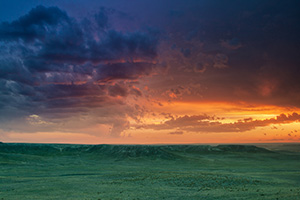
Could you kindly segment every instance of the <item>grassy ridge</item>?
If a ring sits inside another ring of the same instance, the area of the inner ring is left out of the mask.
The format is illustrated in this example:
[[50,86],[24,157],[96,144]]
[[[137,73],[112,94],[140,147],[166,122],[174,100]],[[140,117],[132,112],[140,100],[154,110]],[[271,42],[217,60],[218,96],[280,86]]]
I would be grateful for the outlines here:
[[175,158],[173,154],[177,152],[190,153],[200,153],[198,154],[207,153],[224,153],[233,152],[256,153],[272,153],[272,151],[259,147],[252,145],[220,145],[216,146],[204,145],[73,145],[45,144],[30,144],[14,143],[10,144],[0,143],[0,153],[28,154],[33,155],[65,155],[74,154],[95,153],[101,155],[112,156],[117,157],[121,156],[125,158],[130,157],[153,157],[166,159]]

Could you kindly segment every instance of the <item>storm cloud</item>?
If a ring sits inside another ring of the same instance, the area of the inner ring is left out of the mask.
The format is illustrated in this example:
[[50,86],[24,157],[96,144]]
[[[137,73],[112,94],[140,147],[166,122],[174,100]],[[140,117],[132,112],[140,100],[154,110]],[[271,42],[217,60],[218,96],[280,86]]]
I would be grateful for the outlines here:
[[[140,91],[127,82],[134,81],[141,77],[150,75],[161,66],[155,62],[157,55],[158,36],[149,32],[136,31],[132,32],[121,32],[109,27],[109,10],[102,8],[91,18],[86,18],[81,21],[71,17],[64,11],[57,7],[36,6],[27,14],[12,22],[1,22],[0,27],[0,43],[1,47],[0,64],[0,85],[1,91],[0,96],[1,102],[0,107],[1,115],[9,116],[8,112],[17,112],[11,117],[0,118],[2,122],[9,120],[13,120],[15,116],[22,117],[36,114],[47,117],[56,110],[57,116],[69,109],[76,113],[78,109],[84,110],[111,105],[123,105],[122,98],[132,94],[141,95]],[[112,130],[112,134],[116,135],[128,124],[125,119],[118,118],[122,121]]]

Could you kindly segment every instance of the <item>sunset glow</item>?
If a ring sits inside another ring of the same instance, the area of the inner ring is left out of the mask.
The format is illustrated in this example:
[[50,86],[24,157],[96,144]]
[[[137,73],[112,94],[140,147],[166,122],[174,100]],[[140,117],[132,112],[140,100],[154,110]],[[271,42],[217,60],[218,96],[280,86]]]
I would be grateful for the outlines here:
[[54,1],[44,2],[41,6],[34,1],[27,1],[21,9],[14,6],[14,2],[5,4],[0,3],[0,29],[0,141],[7,142],[44,143],[119,144],[239,143],[263,143],[300,142],[300,80],[299,51],[300,15],[289,2],[255,1],[238,1],[232,5],[225,2],[197,1],[135,1],[129,2],[104,0],[100,2],[91,1],[89,6],[85,2]]

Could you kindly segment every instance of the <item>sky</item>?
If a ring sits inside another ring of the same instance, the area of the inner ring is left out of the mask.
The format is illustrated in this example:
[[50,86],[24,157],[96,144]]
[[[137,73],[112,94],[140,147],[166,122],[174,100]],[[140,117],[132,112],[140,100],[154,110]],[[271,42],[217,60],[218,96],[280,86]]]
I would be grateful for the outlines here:
[[216,0],[127,0],[73,0],[26,0],[0,1],[0,142],[106,144],[168,144],[191,143],[257,143],[300,142],[300,2],[296,0],[287,1],[277,0],[228,1]]

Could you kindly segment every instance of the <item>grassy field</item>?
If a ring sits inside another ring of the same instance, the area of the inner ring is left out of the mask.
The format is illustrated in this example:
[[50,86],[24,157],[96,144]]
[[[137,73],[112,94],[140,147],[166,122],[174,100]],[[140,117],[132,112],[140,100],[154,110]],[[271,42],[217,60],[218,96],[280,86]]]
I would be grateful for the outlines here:
[[268,199],[277,200],[300,199],[300,145],[260,145],[260,147],[253,146],[231,145],[208,146],[196,145],[165,145],[161,146],[133,145],[69,145],[47,144],[2,144],[0,146],[0,198],[5,200],[14,199],[20,200],[29,199],[118,199],[206,199]]

